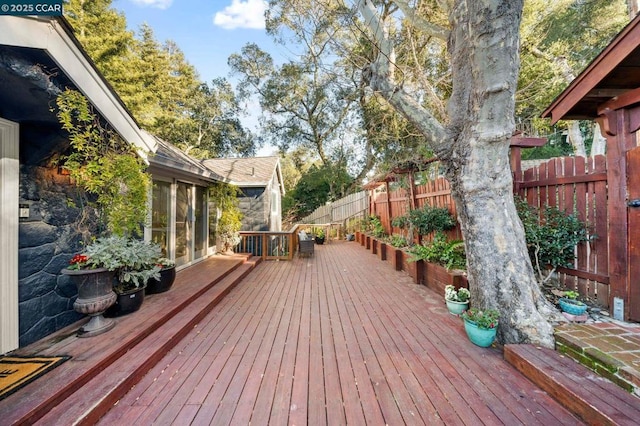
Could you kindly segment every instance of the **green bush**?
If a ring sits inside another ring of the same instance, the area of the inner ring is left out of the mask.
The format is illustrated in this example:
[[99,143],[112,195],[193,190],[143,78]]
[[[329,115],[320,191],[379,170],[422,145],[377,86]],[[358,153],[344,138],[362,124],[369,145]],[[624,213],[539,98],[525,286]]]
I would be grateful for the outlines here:
[[452,229],[456,226],[456,221],[447,208],[425,205],[423,208],[411,210],[408,214],[408,220],[413,226],[416,231],[421,235],[427,235],[435,231],[446,231]]
[[[547,207],[543,210],[530,206],[525,200],[517,199],[516,204],[517,210],[525,231],[525,236],[531,261],[538,274],[540,280],[545,283],[558,267],[572,267],[576,257],[575,248],[578,243],[590,241],[596,236],[588,234],[586,226],[573,214],[567,214],[556,207]],[[546,276],[542,270],[551,267]]]
[[405,247],[409,245],[408,244],[407,239],[403,236],[395,234],[388,238],[388,243],[394,247],[399,248]]
[[433,263],[440,264],[449,270],[456,269],[466,270],[466,256],[463,241],[457,240],[447,241],[446,235],[442,232],[437,232],[432,242],[414,246],[408,250],[411,255],[410,261],[424,260]]
[[408,216],[406,215],[402,215],[404,216],[398,216],[393,219],[391,223],[393,227],[398,227],[396,228],[404,229],[406,228],[410,225],[410,221]]
[[384,227],[381,222],[380,218],[373,215],[369,217],[367,229],[374,237],[384,237],[386,234]]

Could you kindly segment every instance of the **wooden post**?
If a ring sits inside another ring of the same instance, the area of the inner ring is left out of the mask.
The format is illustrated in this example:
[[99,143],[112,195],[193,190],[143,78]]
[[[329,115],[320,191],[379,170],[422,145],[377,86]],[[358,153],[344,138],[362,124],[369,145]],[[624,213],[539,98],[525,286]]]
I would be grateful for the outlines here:
[[627,173],[626,152],[635,146],[635,137],[630,131],[629,110],[620,109],[615,111],[608,110],[602,111],[601,120],[606,133],[607,143],[607,167],[609,230],[609,274],[610,278],[609,293],[609,306],[612,311],[614,307],[614,298],[621,298],[625,303],[624,320],[629,317],[629,288],[628,265],[629,245],[627,197],[627,184],[626,177]]
[[408,174],[409,184],[410,208],[413,210],[416,209],[416,204],[417,204],[416,200],[415,191],[415,185],[414,172],[412,171]]
[[389,182],[385,180],[385,186],[387,197],[387,207],[389,222],[389,230],[387,230],[388,235],[393,233],[393,228],[391,224],[393,218],[392,214],[392,210],[390,193]]

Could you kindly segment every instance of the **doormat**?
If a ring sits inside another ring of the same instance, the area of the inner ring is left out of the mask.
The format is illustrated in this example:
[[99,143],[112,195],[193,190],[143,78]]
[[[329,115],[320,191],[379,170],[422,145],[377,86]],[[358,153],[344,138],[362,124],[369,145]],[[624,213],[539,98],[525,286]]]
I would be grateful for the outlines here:
[[70,356],[40,357],[5,356],[0,358],[0,401],[19,389],[71,358]]

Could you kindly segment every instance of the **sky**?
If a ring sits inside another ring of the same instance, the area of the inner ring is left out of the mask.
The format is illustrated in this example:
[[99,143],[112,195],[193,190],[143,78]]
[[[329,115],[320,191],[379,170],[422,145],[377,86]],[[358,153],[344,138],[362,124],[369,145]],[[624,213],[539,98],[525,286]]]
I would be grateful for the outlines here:
[[114,0],[112,4],[115,9],[122,11],[125,15],[129,29],[137,31],[142,23],[146,23],[153,29],[156,39],[161,43],[167,40],[174,40],[184,53],[187,60],[198,70],[201,80],[209,81],[217,77],[224,77],[230,80],[227,58],[234,53],[240,53],[241,49],[246,43],[253,42],[272,55],[277,62],[286,55],[286,48],[274,44],[264,30],[264,14],[266,7],[266,1],[260,0]]
[[[196,68],[202,81],[208,82],[217,77],[227,78],[233,85],[238,78],[229,75],[228,58],[232,53],[240,53],[243,46],[248,43],[255,43],[263,50],[271,54],[276,63],[282,63],[288,55],[287,49],[280,45],[276,45],[266,33],[264,19],[267,2],[262,0],[113,0],[112,7],[124,13],[130,30],[137,32],[141,24],[146,23],[153,29],[156,40],[161,43],[168,40],[174,41],[184,53],[186,60]],[[247,115],[240,118],[244,126],[255,132],[260,114],[259,108],[255,102],[247,107]],[[276,151],[275,147],[267,145],[258,150],[257,156],[273,155]]]

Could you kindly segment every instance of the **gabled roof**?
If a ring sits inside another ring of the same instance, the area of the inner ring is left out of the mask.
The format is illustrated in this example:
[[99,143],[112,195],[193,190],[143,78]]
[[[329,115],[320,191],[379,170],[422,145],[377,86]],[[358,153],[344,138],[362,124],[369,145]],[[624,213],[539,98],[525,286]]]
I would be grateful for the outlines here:
[[143,158],[150,152],[155,154],[148,157],[152,171],[160,171],[175,178],[190,179],[199,179],[206,183],[224,179],[205,167],[197,160],[184,153],[171,144],[156,137],[141,129],[118,95],[98,70],[74,35],[72,29],[63,17],[10,16],[0,16],[0,117],[22,124],[21,138],[38,141],[33,152],[22,154],[29,161],[36,163],[58,148],[59,140],[66,140],[67,135],[60,131],[60,125],[51,107],[55,102],[55,97],[66,88],[78,90],[85,96],[101,116],[128,143],[136,147]]
[[[55,95],[65,88],[71,86],[83,93],[100,114],[124,140],[138,147],[141,152],[156,151],[155,140],[141,130],[118,96],[97,69],[75,37],[69,25],[63,17],[19,16],[5,16],[0,16],[0,101],[0,112],[5,118],[19,122],[27,122],[44,121],[48,124],[55,122],[55,115],[49,110]],[[20,117],[11,117],[18,108]],[[26,92],[29,96],[19,95],[20,91]]]
[[220,158],[203,160],[202,162],[208,169],[221,176],[228,182],[241,187],[266,187],[273,178],[275,173],[279,182],[281,192],[283,195],[285,191],[279,163],[279,157],[275,156],[267,157],[233,158]]
[[156,152],[148,158],[152,172],[159,171],[163,171],[176,178],[184,177],[191,178],[196,176],[208,182],[215,181],[226,181],[223,177],[206,167],[198,160],[188,155],[170,143],[150,134],[157,143],[158,148]]
[[[592,119],[600,116],[599,109],[605,103],[617,99],[620,95],[633,89],[640,88],[640,15],[637,15],[588,66],[553,102],[542,114],[542,118],[551,116],[552,124],[562,119]],[[626,106],[637,103],[640,98],[636,93],[635,99],[625,100]]]

